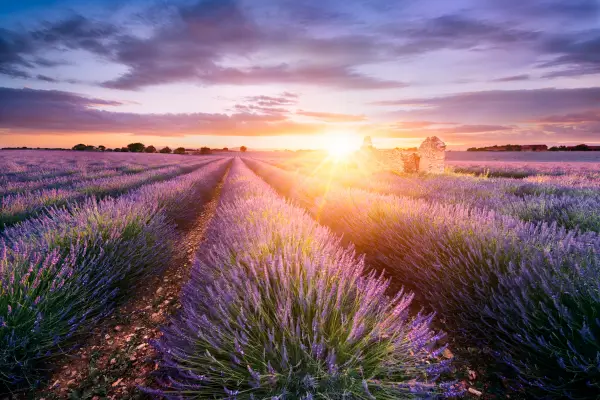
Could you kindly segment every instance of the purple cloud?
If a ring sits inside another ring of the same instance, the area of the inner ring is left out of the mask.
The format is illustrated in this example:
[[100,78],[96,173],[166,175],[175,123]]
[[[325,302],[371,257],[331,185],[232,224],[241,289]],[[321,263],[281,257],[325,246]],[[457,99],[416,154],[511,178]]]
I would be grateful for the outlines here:
[[[37,66],[26,59],[49,48],[88,51],[106,60],[127,67],[128,71],[120,76],[102,83],[103,87],[126,90],[135,90],[149,86],[179,82],[195,82],[206,85],[231,84],[237,85],[278,84],[297,84],[326,86],[347,89],[375,89],[404,87],[404,83],[367,76],[356,71],[357,66],[386,58],[387,48],[379,38],[361,34],[341,34],[330,37],[315,37],[306,30],[278,24],[258,24],[257,18],[235,0],[209,0],[171,7],[152,28],[150,34],[143,37],[133,35],[109,23],[93,20],[77,15],[55,23],[45,23],[38,29],[20,34],[7,31],[0,32],[0,73],[23,78],[35,78],[28,70]],[[290,61],[274,63],[250,63],[243,67],[228,65],[228,56],[249,57],[259,51],[288,55]]]
[[9,130],[9,133],[22,133],[37,134],[42,133],[65,134],[96,133],[118,133],[163,136],[204,135],[266,136],[290,134],[312,134],[322,132],[325,127],[320,124],[296,123],[277,113],[256,113],[243,110],[230,114],[191,113],[187,114],[140,114],[98,110],[96,106],[118,106],[124,104],[118,101],[90,98],[67,92],[24,89],[0,88],[0,128]]
[[546,123],[571,123],[594,122],[600,122],[600,108],[595,110],[590,110],[582,112],[566,114],[562,115],[555,115],[544,117],[531,122]]
[[320,112],[312,111],[298,110],[295,114],[307,117],[326,122],[359,122],[367,120],[366,116],[364,115],[347,114],[339,113]]
[[514,123],[526,121],[552,114],[575,112],[589,109],[591,105],[600,104],[600,86],[590,88],[562,89],[551,88],[526,90],[501,90],[461,93],[438,97],[405,99],[393,101],[380,101],[372,104],[384,106],[411,107],[419,107],[413,110],[402,110],[391,113],[394,117],[422,120],[458,120],[473,124],[483,124],[507,121]]
[[384,28],[384,33],[391,35],[399,41],[395,46],[397,53],[404,55],[419,54],[444,49],[468,49],[483,45],[495,47],[503,46],[528,45],[539,38],[540,33],[533,31],[508,27],[503,24],[480,20],[460,15],[444,15],[431,19],[419,20],[406,24],[394,24]]
[[507,82],[522,81],[531,80],[531,78],[529,74],[522,74],[520,75],[516,75],[503,77],[491,80],[493,81],[491,82]]

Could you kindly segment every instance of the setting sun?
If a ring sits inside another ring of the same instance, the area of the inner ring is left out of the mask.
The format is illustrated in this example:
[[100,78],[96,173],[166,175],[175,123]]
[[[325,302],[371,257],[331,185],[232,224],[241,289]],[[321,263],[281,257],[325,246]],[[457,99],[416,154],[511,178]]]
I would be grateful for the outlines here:
[[459,1],[313,0],[0,0],[0,398],[221,399],[499,399],[600,400],[600,73],[600,0],[463,0]]
[[343,159],[359,149],[360,145],[360,141],[358,139],[355,135],[347,134],[333,134],[329,136],[328,135],[326,148],[328,152],[331,157],[337,160]]

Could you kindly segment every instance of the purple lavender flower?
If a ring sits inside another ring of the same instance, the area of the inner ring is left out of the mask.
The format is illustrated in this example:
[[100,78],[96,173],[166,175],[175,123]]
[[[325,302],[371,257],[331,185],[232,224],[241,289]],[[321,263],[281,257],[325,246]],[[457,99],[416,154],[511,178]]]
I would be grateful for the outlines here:
[[[164,331],[164,337],[156,344],[163,358],[164,373],[179,384],[175,392],[185,398],[237,396],[241,398],[291,398],[343,397],[344,393],[364,393],[362,381],[368,378],[370,391],[376,397],[379,392],[398,397],[407,393],[398,383],[413,380],[430,383],[427,362],[437,363],[430,357],[438,337],[429,327],[431,315],[409,316],[410,296],[402,295],[392,298],[386,295],[389,282],[379,276],[365,273],[364,258],[356,257],[353,249],[342,246],[339,238],[317,223],[304,211],[281,198],[237,159],[223,188],[220,204],[206,234],[207,238],[198,252],[190,280],[181,293],[182,312]],[[208,378],[201,387],[186,371]],[[421,393],[436,393],[436,384],[430,384]],[[354,328],[354,342],[347,340]]]
[[[418,195],[400,196],[347,188],[334,183],[325,188],[318,178],[301,177],[259,161],[246,159],[249,165],[276,188],[302,204],[324,223],[368,253],[374,268],[384,269],[399,283],[413,289],[419,302],[432,308],[444,319],[444,326],[455,343],[454,352],[475,346],[488,350],[489,355],[513,372],[506,376],[516,385],[525,385],[527,392],[543,398],[586,398],[600,396],[600,345],[596,339],[600,336],[600,325],[597,320],[600,309],[600,238],[597,233],[565,229],[566,223],[550,217],[552,223],[523,221],[523,215],[512,216],[501,208],[512,203],[490,207],[478,207],[468,203],[449,201],[445,192],[456,193],[461,190],[469,197],[474,186],[450,177],[420,178],[445,189],[421,200]],[[527,184],[519,185],[503,182],[496,185],[512,185],[520,196],[538,196],[548,208],[548,216],[561,209],[563,193],[579,200],[564,200],[570,204],[582,204],[577,217],[569,216],[571,206],[563,207],[568,221],[595,219],[597,207],[582,200],[589,195],[574,189]],[[431,183],[420,184],[415,178],[405,178],[419,190]],[[551,200],[543,190],[563,191]],[[480,194],[493,192],[484,181]],[[326,198],[316,206],[315,199],[323,198],[326,189]]]

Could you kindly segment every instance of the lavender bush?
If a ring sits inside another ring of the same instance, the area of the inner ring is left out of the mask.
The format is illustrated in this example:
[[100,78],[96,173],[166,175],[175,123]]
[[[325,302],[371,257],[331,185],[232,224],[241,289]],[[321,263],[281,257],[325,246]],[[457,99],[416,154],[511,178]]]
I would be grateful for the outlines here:
[[547,184],[537,184],[506,179],[481,179],[465,177],[440,176],[415,178],[397,176],[378,181],[368,181],[361,185],[363,188],[381,193],[388,193],[418,198],[430,201],[464,205],[465,207],[493,210],[499,213],[516,217],[525,221],[555,223],[570,229],[589,230],[599,232],[600,228],[600,192],[596,190],[590,190]]
[[587,186],[575,183],[566,176],[563,181],[544,179],[539,176],[534,180],[484,178],[455,174],[431,175],[398,174],[392,173],[365,174],[357,169],[348,175],[345,168],[339,168],[336,164],[328,165],[320,164],[318,168],[309,163],[302,166],[286,163],[275,166],[294,167],[302,175],[317,175],[320,179],[312,179],[318,183],[318,191],[330,180],[343,186],[359,188],[379,193],[413,197],[430,201],[461,205],[491,210],[519,218],[525,221],[555,223],[570,229],[590,230],[600,233],[600,192],[597,185],[591,186],[596,180],[589,178]]
[[165,331],[158,345],[166,372],[165,389],[156,393],[175,398],[206,398],[251,399],[271,398],[310,399],[316,398],[383,399],[411,398],[440,391],[433,379],[445,366],[435,362],[440,349],[432,349],[439,336],[430,330],[431,315],[409,316],[408,309],[412,296],[401,292],[393,297],[386,296],[387,281],[373,274],[363,276],[364,260],[355,256],[352,248],[344,248],[328,230],[316,224],[305,212],[281,199],[263,182],[245,167],[238,158],[223,189],[223,198],[209,229],[208,238],[198,253],[190,281],[182,293],[182,312]]
[[98,196],[117,195],[133,189],[142,185],[172,178],[179,175],[187,173],[208,163],[215,159],[208,159],[192,165],[186,165],[153,169],[146,172],[99,178],[88,181],[73,183],[70,187],[55,189],[46,189],[25,193],[4,196],[0,198],[0,228],[24,220],[48,207],[64,205],[70,202],[80,201],[89,196]]
[[[315,186],[312,181],[296,182],[295,190],[287,192],[309,205],[321,221],[354,242],[359,249],[367,251],[373,264],[386,269],[399,281],[405,283],[415,290],[420,302],[429,305],[441,315],[458,351],[462,348],[480,346],[498,363],[510,367],[515,381],[523,385],[528,395],[544,398],[586,399],[600,397],[600,323],[598,317],[600,313],[600,239],[596,233],[571,231],[553,225],[528,223],[489,211],[395,196],[378,194],[356,189],[352,190],[331,186],[322,199],[310,195]],[[277,188],[289,188],[294,175],[257,161],[247,160],[248,164]]]
[[221,160],[179,178],[146,186],[125,196],[97,200],[92,198],[68,208],[51,208],[46,215],[28,220],[5,230],[0,239],[0,393],[32,387],[43,377],[53,357],[68,351],[77,341],[78,336],[111,311],[115,303],[126,295],[149,275],[157,273],[171,258],[179,235],[164,209],[180,201],[199,202],[191,193],[210,192],[224,171],[227,161]]

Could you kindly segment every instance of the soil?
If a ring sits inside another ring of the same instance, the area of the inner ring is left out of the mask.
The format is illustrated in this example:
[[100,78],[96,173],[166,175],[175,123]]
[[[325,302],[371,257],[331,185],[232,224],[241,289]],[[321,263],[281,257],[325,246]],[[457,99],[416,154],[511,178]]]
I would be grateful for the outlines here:
[[149,397],[138,388],[154,385],[152,373],[159,368],[157,354],[151,343],[161,336],[161,327],[168,323],[170,316],[175,315],[180,307],[179,297],[182,286],[188,281],[189,272],[197,250],[204,237],[209,222],[216,211],[222,187],[226,174],[214,191],[211,198],[204,206],[200,214],[193,223],[186,224],[182,242],[181,257],[170,265],[163,274],[154,277],[138,289],[135,295],[92,331],[89,338],[80,349],[56,366],[47,387],[37,393],[35,397],[40,400],[61,399],[144,399]]

